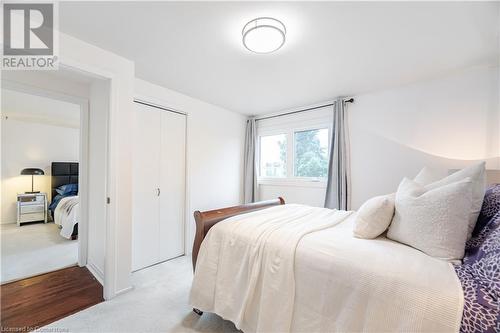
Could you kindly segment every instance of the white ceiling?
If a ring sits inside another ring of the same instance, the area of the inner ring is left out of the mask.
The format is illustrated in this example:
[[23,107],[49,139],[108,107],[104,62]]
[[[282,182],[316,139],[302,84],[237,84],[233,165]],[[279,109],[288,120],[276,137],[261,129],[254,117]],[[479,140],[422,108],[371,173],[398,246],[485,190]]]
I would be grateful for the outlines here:
[[[62,31],[100,47],[115,52],[136,62],[136,76],[234,111],[246,114],[261,114],[326,101],[340,95],[354,95],[435,77],[466,67],[485,64],[497,64],[499,53],[499,2],[491,2],[245,2],[66,2],[60,4],[60,26]],[[287,41],[282,49],[270,55],[252,54],[241,44],[241,29],[246,22],[258,16],[272,16],[284,22],[287,29]]]
[[25,93],[7,89],[1,89],[1,102],[2,116],[25,121],[43,123],[58,126],[79,128],[80,109],[79,105],[49,98]]

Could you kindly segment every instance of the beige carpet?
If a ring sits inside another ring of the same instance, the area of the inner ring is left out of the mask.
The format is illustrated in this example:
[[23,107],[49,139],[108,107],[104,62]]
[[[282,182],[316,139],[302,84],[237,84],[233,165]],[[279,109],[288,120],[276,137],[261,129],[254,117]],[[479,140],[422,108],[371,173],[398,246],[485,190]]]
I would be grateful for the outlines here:
[[31,276],[55,270],[76,264],[78,260],[78,242],[66,239],[61,236],[58,226],[53,223],[37,223],[35,224],[26,224],[19,227],[15,224],[2,224],[0,228],[1,250],[1,261],[0,266],[1,270],[0,279],[1,283]]
[[134,290],[65,318],[43,328],[53,331],[86,332],[210,332],[238,332],[232,322],[226,321],[214,314],[204,313],[201,317],[193,313],[191,308],[188,304],[188,300],[192,277],[191,258],[185,256],[133,273],[132,277],[134,286]]

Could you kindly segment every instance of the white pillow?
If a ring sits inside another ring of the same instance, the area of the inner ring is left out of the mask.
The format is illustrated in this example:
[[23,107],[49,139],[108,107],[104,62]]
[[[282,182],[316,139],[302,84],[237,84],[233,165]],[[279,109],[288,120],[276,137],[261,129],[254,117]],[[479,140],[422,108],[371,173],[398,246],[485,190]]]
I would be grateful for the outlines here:
[[472,196],[473,182],[468,178],[449,184],[428,189],[409,179],[405,178],[400,184],[397,191],[395,201],[395,214],[387,234],[388,238],[411,246],[418,249],[431,256],[447,260],[458,260],[463,258],[468,229],[468,222],[469,214],[472,204]]
[[470,178],[473,184],[472,195],[472,205],[471,209],[468,213],[468,227],[467,240],[470,239],[478,218],[482,205],[485,193],[486,181],[485,162],[481,162],[458,171],[440,180],[434,182],[425,186],[428,189],[432,189],[461,180],[466,178]]
[[440,180],[447,175],[438,172],[438,171],[425,166],[416,176],[414,179],[415,182],[419,184],[424,186]]
[[387,195],[377,196],[368,200],[360,207],[354,220],[354,225],[353,232],[354,236],[358,238],[371,239],[375,238],[382,234],[387,229],[391,222],[394,214],[394,207],[395,193]]
[[[394,215],[395,192],[390,194],[374,197],[366,201],[359,209],[354,221],[353,233],[356,238],[372,239],[377,237],[383,233],[389,226]],[[435,173],[430,168],[425,167],[415,176],[415,181],[421,185],[426,185],[442,178]]]

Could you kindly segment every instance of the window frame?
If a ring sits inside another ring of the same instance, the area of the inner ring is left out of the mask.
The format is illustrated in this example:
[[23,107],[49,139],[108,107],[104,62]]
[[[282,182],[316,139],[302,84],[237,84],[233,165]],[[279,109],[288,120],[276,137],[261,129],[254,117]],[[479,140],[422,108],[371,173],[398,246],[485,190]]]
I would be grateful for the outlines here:
[[[327,182],[327,178],[313,177],[295,177],[295,133],[303,131],[326,129],[328,130],[328,153],[327,157],[329,160],[332,133],[333,128],[331,119],[317,119],[302,126],[298,124],[300,121],[290,123],[283,125],[267,126],[264,128],[257,128],[257,134],[256,157],[256,166],[258,167],[257,180],[258,185],[298,186],[299,187],[315,187],[326,188]],[[285,133],[287,142],[286,167],[286,177],[262,177],[260,174],[261,169],[260,160],[260,153],[261,137],[266,136],[279,135]]]

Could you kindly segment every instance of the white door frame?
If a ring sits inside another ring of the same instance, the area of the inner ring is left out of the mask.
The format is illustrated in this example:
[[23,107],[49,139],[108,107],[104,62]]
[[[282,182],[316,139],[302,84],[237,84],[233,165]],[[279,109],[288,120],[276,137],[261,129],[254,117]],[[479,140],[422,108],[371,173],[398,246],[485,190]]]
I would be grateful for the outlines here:
[[89,116],[89,101],[85,98],[69,95],[43,88],[35,87],[26,84],[3,79],[2,82],[2,89],[10,90],[71,103],[76,104],[80,106],[79,143],[79,194],[80,206],[78,224],[78,265],[82,267],[86,266],[88,253],[88,194],[88,160]]
[[[117,180],[113,172],[115,164],[113,160],[114,156],[111,145],[117,141],[112,137],[116,134],[113,127],[113,123],[109,119],[117,117],[119,112],[115,106],[115,102],[118,98],[117,81],[116,75],[99,67],[82,63],[69,58],[60,58],[59,65],[59,69],[67,69],[79,73],[84,77],[109,81],[110,90],[109,91],[109,106],[107,110],[107,116],[108,120],[107,129],[107,141],[105,179],[106,193],[108,198],[116,198],[116,190]],[[103,284],[103,296],[105,300],[109,300],[117,295],[130,290],[131,286],[123,290],[116,290],[117,270],[117,237],[116,233],[117,229],[117,206],[108,204],[106,206],[106,214],[105,221],[106,225]],[[86,243],[87,251],[84,251],[86,256],[88,252],[88,242]],[[84,173],[88,176],[88,170]],[[85,213],[88,214],[88,206]],[[84,141],[88,143],[88,138]]]
[[[117,83],[117,78],[114,74],[99,67],[83,63],[67,58],[60,58],[59,67],[81,73],[85,77],[109,81],[109,106],[107,110],[107,132],[105,178],[106,198],[116,198],[116,193],[117,179],[114,172],[115,163],[114,161],[116,152],[114,150],[116,130],[114,128],[113,118],[119,117],[117,108],[114,106],[118,96]],[[117,233],[118,225],[116,216],[117,214],[117,205],[112,204],[108,200],[105,204],[106,215],[105,220],[106,226],[104,262],[103,291],[103,296],[106,301],[131,289],[131,286],[123,290],[116,290],[117,270]]]
[[[114,171],[115,166],[116,154],[115,148],[116,142],[116,131],[113,119],[120,117],[119,110],[115,107],[118,96],[117,83],[118,79],[115,74],[99,67],[83,63],[67,58],[61,58],[59,64],[59,68],[65,68],[82,74],[82,76],[109,81],[109,106],[107,110],[107,132],[105,178],[106,194],[107,198],[114,200],[117,196],[117,184],[118,180]],[[117,236],[118,224],[116,216],[117,214],[117,205],[108,201],[105,203],[106,211],[106,215],[105,219],[106,227],[104,262],[103,295],[105,300],[108,300],[131,289],[131,286],[121,290],[116,290],[117,272]]]

